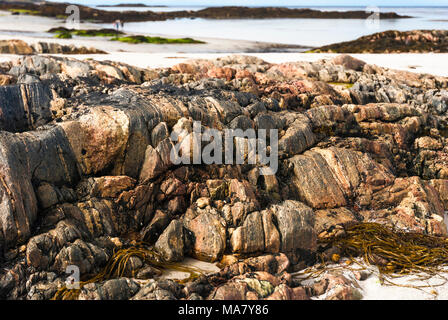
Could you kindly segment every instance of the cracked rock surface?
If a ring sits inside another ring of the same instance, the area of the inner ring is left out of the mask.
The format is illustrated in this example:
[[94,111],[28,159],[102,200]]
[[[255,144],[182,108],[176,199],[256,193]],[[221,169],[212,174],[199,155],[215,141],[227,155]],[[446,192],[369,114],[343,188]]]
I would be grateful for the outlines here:
[[[89,284],[82,288],[79,299],[310,299],[311,292],[290,274],[315,263],[320,248],[318,239],[338,232],[340,226],[362,222],[381,222],[407,230],[436,235],[448,235],[443,213],[448,210],[448,78],[391,70],[364,63],[348,56],[314,62],[293,62],[274,65],[251,56],[231,56],[214,60],[195,60],[164,69],[142,69],[118,63],[34,55],[29,55],[15,62],[0,64],[0,79],[10,79],[0,89],[0,298],[5,299],[50,299],[64,283],[66,266],[77,265],[84,276],[98,274],[116,250],[140,241],[147,242],[169,262],[182,261],[186,256],[219,264],[221,271],[183,283],[159,278],[158,272],[137,258],[129,262],[127,273],[120,278]],[[172,133],[192,132],[193,121],[201,121],[203,129],[278,129],[279,169],[274,175],[260,175],[263,164],[221,165],[174,165],[170,159]],[[360,298],[356,293],[341,290],[328,295],[332,299]],[[325,288],[334,280],[327,278]]]

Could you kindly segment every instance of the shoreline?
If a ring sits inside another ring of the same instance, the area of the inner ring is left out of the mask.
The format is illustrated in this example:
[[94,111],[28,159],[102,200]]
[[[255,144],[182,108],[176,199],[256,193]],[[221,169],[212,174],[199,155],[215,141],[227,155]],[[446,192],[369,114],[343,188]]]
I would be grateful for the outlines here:
[[[80,11],[80,15],[86,20],[93,20],[105,23],[112,22],[118,19],[123,19],[129,22],[163,21],[180,18],[186,18],[228,19],[258,19],[281,18],[326,19],[367,19],[371,14],[363,10],[354,11],[322,11],[313,9],[301,8],[271,7],[224,6],[218,7],[210,7],[197,11],[190,11],[186,10],[180,11],[154,12],[149,10],[145,11],[108,11],[77,4]],[[0,10],[18,10],[15,12],[25,11],[38,16],[54,17],[67,16],[66,11],[66,7],[71,3],[61,3],[47,2],[39,4],[35,3],[12,3],[0,1]],[[380,13],[380,19],[403,19],[412,18],[414,17],[401,15],[394,12]]]
[[[71,39],[58,39],[46,32],[51,28],[60,27],[66,25],[61,20],[50,18],[34,16],[20,16],[21,23],[17,24],[17,16],[10,16],[8,12],[0,11],[0,15],[3,19],[0,34],[0,40],[20,39],[30,44],[38,42],[46,42],[97,48],[109,53],[105,55],[70,55],[74,58],[84,59],[111,60],[145,68],[169,67],[190,59],[210,59],[235,54],[253,55],[272,63],[280,63],[296,61],[307,61],[311,62],[323,59],[330,59],[339,54],[331,53],[304,53],[306,48],[299,46],[252,41],[199,37],[195,39],[207,42],[203,44],[133,44],[111,41],[107,38],[95,37],[75,37]],[[351,55],[368,63],[399,70],[421,73],[427,73],[442,76],[448,76],[448,68],[441,67],[447,64],[448,53],[405,53],[383,54],[352,54]],[[101,29],[100,25],[92,23],[81,23],[82,29]],[[1,54],[0,61],[13,59],[17,56]],[[171,38],[172,36],[151,33],[147,35]]]
[[[253,52],[303,52],[313,47],[290,44],[284,44],[255,41],[214,38],[204,37],[195,37],[195,40],[199,40],[205,42],[204,44],[135,44],[111,41],[107,38],[99,37],[75,37],[71,39],[60,39],[54,38],[54,34],[47,33],[49,29],[66,26],[63,20],[45,17],[35,16],[20,16],[20,24],[17,23],[17,16],[11,16],[5,11],[0,11],[0,18],[3,19],[0,31],[0,40],[10,40],[19,38],[27,42],[54,42],[62,44],[72,44],[80,46],[94,47],[109,52],[144,52],[148,53],[163,52],[213,53],[217,53],[238,52],[242,53]],[[102,29],[100,24],[81,22],[81,29]],[[143,32],[139,35],[155,36],[159,36],[167,38],[180,38],[180,36],[167,35],[156,33],[145,33]],[[136,35],[138,33],[126,32],[127,35]]]

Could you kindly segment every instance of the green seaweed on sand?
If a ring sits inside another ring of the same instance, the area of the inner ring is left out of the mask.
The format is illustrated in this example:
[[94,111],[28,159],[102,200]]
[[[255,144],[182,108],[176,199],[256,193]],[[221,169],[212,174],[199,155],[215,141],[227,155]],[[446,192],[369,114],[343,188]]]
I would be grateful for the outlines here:
[[56,38],[68,39],[72,36],[93,37],[106,37],[111,38],[110,40],[114,41],[118,41],[128,43],[137,44],[141,43],[160,44],[202,44],[206,42],[197,40],[190,38],[172,38],[154,37],[138,35],[126,35],[124,32],[113,29],[69,29],[62,27],[57,28],[53,28],[47,31],[49,33],[54,33]]
[[68,34],[77,36],[88,37],[118,37],[116,36],[125,34],[123,32],[112,29],[69,29],[62,27],[58,27],[60,28],[55,28],[48,30],[49,33],[64,34]]
[[154,37],[135,35],[134,36],[130,36],[118,37],[110,40],[116,41],[120,41],[121,42],[137,44],[141,43],[160,44],[201,44],[205,43],[205,42],[197,40],[190,38],[170,38]]
[[74,35],[86,37],[114,37],[120,34],[123,34],[123,32],[114,30],[112,29],[101,29],[99,30],[75,30],[71,33]]
[[71,39],[72,37],[72,35],[70,33],[66,32],[60,32],[62,33],[57,33],[54,37],[54,38],[63,39]]
[[181,280],[176,280],[180,283],[185,283],[193,280],[199,277],[203,272],[197,268],[184,266],[179,263],[166,262],[154,251],[147,245],[143,243],[137,245],[120,249],[115,252],[100,273],[89,279],[84,281],[79,282],[80,289],[69,289],[65,286],[59,289],[53,297],[52,300],[73,300],[77,299],[83,286],[90,283],[100,282],[111,279],[122,277],[127,269],[128,263],[131,257],[138,257],[145,263],[162,270],[172,270],[184,272],[189,274],[188,278]]
[[40,12],[36,10],[20,9],[7,9],[12,13],[18,14],[35,15],[39,15],[40,13]]

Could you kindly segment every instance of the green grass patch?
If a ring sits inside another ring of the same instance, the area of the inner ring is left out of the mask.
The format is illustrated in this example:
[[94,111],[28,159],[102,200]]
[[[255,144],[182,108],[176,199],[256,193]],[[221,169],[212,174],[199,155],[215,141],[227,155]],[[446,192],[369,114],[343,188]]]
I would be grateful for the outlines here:
[[111,39],[111,40],[115,41],[119,41],[121,42],[137,44],[141,43],[162,44],[201,44],[205,43],[205,42],[197,40],[190,38],[166,38],[158,37],[138,36],[127,36],[123,37],[119,37]]

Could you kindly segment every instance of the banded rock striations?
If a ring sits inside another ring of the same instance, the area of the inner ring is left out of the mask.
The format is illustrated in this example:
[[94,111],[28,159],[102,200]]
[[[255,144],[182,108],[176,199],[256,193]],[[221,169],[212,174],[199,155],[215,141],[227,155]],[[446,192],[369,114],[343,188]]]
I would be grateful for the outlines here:
[[[314,288],[303,286],[289,274],[316,262],[316,255],[323,250],[318,240],[340,231],[340,226],[365,221],[373,221],[395,225],[406,230],[438,235],[448,235],[443,213],[448,209],[448,134],[446,127],[448,104],[448,78],[385,69],[346,57],[316,62],[293,62],[274,65],[250,56],[231,56],[214,60],[195,60],[164,69],[142,69],[123,64],[30,55],[13,62],[0,64],[1,76],[10,77],[9,85],[0,87],[0,246],[1,250],[0,297],[11,299],[51,299],[65,279],[65,267],[76,264],[84,276],[98,273],[116,250],[141,240],[150,243],[168,261],[180,261],[185,257],[220,262],[221,271],[183,284],[158,278],[156,272],[135,257],[124,277],[82,287],[80,299],[306,299],[330,289],[334,280],[346,284],[345,290],[328,296],[341,299],[358,297],[344,279],[329,278]],[[193,120],[201,121],[203,128],[279,129],[279,170],[273,175],[260,176],[261,165],[172,165],[169,154],[173,144],[169,137],[174,132],[191,132]]]

